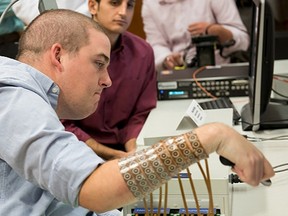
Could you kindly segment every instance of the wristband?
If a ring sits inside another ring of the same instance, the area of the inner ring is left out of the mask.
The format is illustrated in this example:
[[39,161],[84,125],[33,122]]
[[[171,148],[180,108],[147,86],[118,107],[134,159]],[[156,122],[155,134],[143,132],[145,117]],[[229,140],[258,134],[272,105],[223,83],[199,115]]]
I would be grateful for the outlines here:
[[196,134],[192,132],[188,132],[188,133],[178,136],[166,139],[134,154],[125,158],[120,159],[118,163],[120,171],[125,182],[132,194],[139,200],[148,195],[153,191],[157,189],[181,171],[188,168],[190,165],[208,157]]

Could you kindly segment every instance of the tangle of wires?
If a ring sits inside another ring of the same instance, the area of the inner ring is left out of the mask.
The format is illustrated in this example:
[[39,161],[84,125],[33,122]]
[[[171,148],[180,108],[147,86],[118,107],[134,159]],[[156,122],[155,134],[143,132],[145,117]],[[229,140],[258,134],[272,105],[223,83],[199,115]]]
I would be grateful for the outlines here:
[[288,140],[288,134],[284,134],[286,135],[281,135],[269,137],[260,137],[245,135],[243,135],[246,139],[252,142],[256,142],[271,141],[275,141],[280,140],[278,141],[283,140],[281,141],[286,140]]
[[[156,214],[153,210],[153,195],[151,192],[150,197],[150,207],[148,207],[148,204],[146,199],[144,197],[143,201],[145,210],[145,215],[156,216],[161,216],[159,215],[167,216],[168,191],[168,181],[165,185],[164,200],[164,212],[161,212],[162,202],[162,187],[159,188],[159,200]],[[205,185],[206,185],[209,199],[209,206],[207,216],[214,216],[215,214],[214,207],[212,190],[211,183],[209,168],[207,159],[205,159],[205,171],[200,162],[197,163],[198,166],[204,179]],[[197,195],[197,190],[193,182],[192,175],[188,167],[186,170],[189,181],[195,202],[197,212],[197,216],[204,216],[201,212],[200,206]],[[185,193],[185,191],[182,183],[181,174],[178,174],[177,177],[181,193],[183,204],[185,211],[186,216],[190,215]]]

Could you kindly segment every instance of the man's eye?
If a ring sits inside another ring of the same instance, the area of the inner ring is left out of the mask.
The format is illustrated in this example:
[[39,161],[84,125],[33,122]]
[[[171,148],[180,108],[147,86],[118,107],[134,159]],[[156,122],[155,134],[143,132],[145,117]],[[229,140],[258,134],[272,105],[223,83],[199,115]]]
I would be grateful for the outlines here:
[[112,1],[111,0],[111,5],[116,6],[120,4],[120,1],[114,1],[116,0]]
[[128,8],[134,8],[134,4],[128,4]]
[[103,68],[105,64],[102,62],[97,61],[96,64],[98,68]]
[[129,1],[128,4],[128,8],[134,8],[135,4],[135,1]]

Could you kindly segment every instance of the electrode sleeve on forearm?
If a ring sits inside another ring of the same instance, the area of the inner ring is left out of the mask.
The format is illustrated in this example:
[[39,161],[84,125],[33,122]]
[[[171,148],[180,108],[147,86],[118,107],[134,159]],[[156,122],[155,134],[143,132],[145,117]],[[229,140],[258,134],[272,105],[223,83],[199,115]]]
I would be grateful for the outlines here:
[[193,132],[189,132],[184,134],[170,138],[155,144],[128,157],[119,160],[119,166],[121,174],[129,189],[133,194],[139,200],[148,195],[181,171],[189,167],[190,165],[208,157],[208,156],[198,139],[197,135]]

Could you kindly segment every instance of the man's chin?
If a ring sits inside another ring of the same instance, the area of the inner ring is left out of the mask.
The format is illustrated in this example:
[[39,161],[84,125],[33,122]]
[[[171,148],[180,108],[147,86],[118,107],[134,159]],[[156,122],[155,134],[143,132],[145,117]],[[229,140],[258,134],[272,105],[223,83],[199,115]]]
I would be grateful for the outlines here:
[[96,112],[98,106],[98,102],[94,104],[94,107],[93,107],[85,118],[91,115]]
[[61,118],[61,119],[72,120],[81,120],[86,118],[93,114],[96,110],[97,108],[98,102],[94,108],[93,106],[93,109],[88,110],[90,111],[81,112],[81,113],[79,112],[75,113],[72,115],[65,116],[65,118]]

